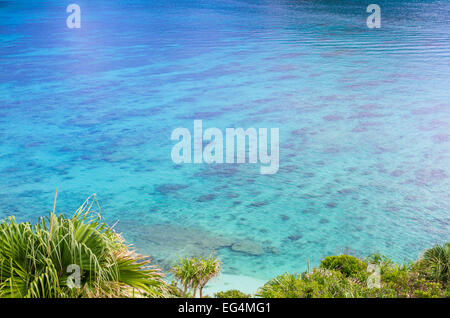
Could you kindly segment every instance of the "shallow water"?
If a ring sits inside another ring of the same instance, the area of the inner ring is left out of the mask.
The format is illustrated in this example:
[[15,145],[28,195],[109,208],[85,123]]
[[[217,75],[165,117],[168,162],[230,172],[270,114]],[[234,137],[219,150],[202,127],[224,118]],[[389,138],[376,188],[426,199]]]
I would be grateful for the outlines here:
[[[176,256],[210,251],[220,255],[226,275],[266,279],[287,271],[305,271],[307,259],[315,266],[324,256],[342,251],[362,256],[379,251],[399,261],[415,259],[424,248],[450,239],[450,102],[450,5],[448,1],[377,1],[382,10],[382,29],[366,28],[366,2],[356,1],[184,1],[78,1],[82,11],[82,29],[67,29],[65,6],[58,1],[0,1],[0,208],[0,217],[14,214],[21,220],[32,220],[51,211],[55,187],[59,187],[57,211],[70,214],[92,193],[96,192],[107,222],[120,221],[116,228],[143,253],[153,254],[155,262],[167,267]],[[274,175],[260,175],[258,165],[175,165],[171,160],[171,131],[178,127],[193,128],[193,119],[202,119],[204,127],[280,127],[280,171]],[[231,246],[243,239],[247,246],[244,252]]]

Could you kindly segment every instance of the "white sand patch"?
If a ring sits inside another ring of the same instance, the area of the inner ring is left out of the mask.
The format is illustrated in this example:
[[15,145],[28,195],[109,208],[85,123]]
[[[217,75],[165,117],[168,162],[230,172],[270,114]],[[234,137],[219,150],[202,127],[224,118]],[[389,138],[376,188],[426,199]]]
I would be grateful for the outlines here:
[[226,274],[221,274],[220,276],[212,280],[205,286],[204,293],[212,297],[216,292],[221,291],[226,291],[232,289],[236,289],[248,294],[255,294],[258,288],[264,285],[268,281],[251,277],[245,276]]

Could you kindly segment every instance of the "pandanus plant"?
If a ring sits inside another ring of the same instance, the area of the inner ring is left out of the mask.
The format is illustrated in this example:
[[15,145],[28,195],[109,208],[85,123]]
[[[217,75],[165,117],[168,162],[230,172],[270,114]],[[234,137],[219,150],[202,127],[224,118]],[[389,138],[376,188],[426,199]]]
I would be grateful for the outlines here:
[[[194,288],[197,269],[196,265],[197,263],[197,258],[193,257],[189,258],[180,258],[176,264],[170,269],[176,279],[181,283],[182,287],[182,297],[186,297],[189,288]],[[194,291],[195,294],[195,288]]]
[[193,297],[196,297],[197,290],[199,290],[200,298],[203,298],[203,290],[205,286],[210,280],[218,275],[220,271],[220,261],[211,255],[207,258],[200,257],[180,258],[178,262],[172,267],[171,271],[176,279],[182,284],[182,296],[186,298],[189,287],[193,292]]
[[49,217],[41,217],[35,225],[28,223],[18,223],[13,216],[0,223],[0,297],[28,298],[55,297],[125,297],[138,296],[161,297],[165,286],[157,269],[149,265],[149,260],[143,256],[135,254],[123,241],[122,237],[103,222],[99,214],[90,211],[96,199],[94,194],[78,209],[73,217],[69,218],[51,213]]
[[198,280],[198,285],[200,297],[201,299],[203,296],[203,289],[208,282],[213,278],[217,276],[220,272],[220,261],[215,258],[212,255],[207,258],[200,257],[198,264],[199,268],[197,274]]
[[442,245],[437,245],[425,251],[422,258],[423,265],[425,266],[427,274],[436,281],[441,283],[446,286],[450,280],[450,242]]

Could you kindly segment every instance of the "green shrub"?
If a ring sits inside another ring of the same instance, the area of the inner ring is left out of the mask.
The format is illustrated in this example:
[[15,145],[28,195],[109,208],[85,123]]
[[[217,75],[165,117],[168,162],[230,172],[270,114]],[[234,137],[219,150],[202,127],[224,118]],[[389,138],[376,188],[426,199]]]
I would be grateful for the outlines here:
[[313,269],[311,273],[304,273],[301,275],[302,279],[302,283],[300,285],[302,298],[326,298],[345,297],[345,293],[349,288],[352,283],[346,280],[341,272],[329,270],[319,269]]
[[442,297],[444,296],[442,291],[441,290],[441,285],[438,283],[432,282],[428,282],[424,279],[421,279],[415,283],[415,288],[418,288],[413,291],[411,297],[422,298],[437,298]]
[[349,280],[343,276],[341,272],[322,269],[315,269],[310,273],[304,273],[300,275],[284,274],[270,281],[258,290],[257,296],[267,298],[329,298],[354,297],[359,294],[359,287],[356,283]]
[[400,265],[392,263],[384,264],[382,263],[380,267],[381,276],[381,280],[383,288],[387,288],[393,290],[397,297],[408,297],[411,290],[410,286],[411,276],[411,268],[406,265]]
[[443,292],[443,297],[450,298],[450,284],[448,284],[446,288]]
[[320,268],[337,271],[341,272],[345,277],[352,277],[357,278],[362,281],[366,280],[368,276],[367,269],[368,264],[355,257],[347,255],[340,255],[338,256],[329,256],[323,259],[320,265]]
[[215,293],[214,296],[217,298],[251,298],[251,295],[247,294],[235,289],[232,290],[224,291],[223,291]]
[[300,297],[298,289],[298,281],[300,278],[298,275],[285,273],[271,280],[259,289],[256,295],[260,297],[267,298],[298,298]]

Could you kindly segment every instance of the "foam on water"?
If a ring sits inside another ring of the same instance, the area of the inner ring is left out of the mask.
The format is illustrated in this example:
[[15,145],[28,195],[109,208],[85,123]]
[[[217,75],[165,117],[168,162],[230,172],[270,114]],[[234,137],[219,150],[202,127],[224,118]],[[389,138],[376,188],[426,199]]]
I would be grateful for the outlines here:
[[[105,219],[112,223],[120,219],[117,229],[142,252],[153,255],[154,260],[167,268],[177,255],[216,252],[224,263],[225,278],[232,283],[244,275],[252,282],[264,280],[287,271],[305,271],[307,258],[316,266],[322,257],[346,249],[362,256],[378,251],[399,260],[415,259],[424,248],[449,239],[450,179],[450,51],[449,2],[377,1],[382,9],[382,29],[370,31],[365,24],[367,4],[356,1],[215,1],[78,1],[82,11],[82,29],[67,29],[65,7],[57,1],[0,1],[0,177],[0,217],[15,214],[19,220],[32,220],[51,211],[55,187],[59,186],[58,212],[72,213],[91,193],[97,193]],[[280,171],[274,175],[260,175],[258,165],[175,165],[171,160],[171,131],[178,127],[193,128],[193,119],[202,119],[204,127],[280,127]]]

